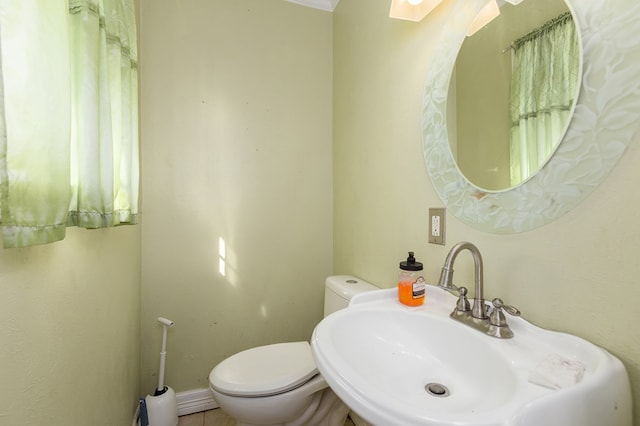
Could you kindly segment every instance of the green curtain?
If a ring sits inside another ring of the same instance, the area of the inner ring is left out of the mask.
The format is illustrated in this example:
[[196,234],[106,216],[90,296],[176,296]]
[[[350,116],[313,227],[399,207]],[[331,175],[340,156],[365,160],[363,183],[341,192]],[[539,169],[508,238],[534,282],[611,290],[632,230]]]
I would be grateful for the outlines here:
[[0,220],[4,247],[16,247],[47,243],[63,239],[67,225],[94,228],[137,223],[139,170],[138,145],[138,89],[136,32],[133,0],[3,0],[0,4],[0,146]]
[[566,130],[577,87],[579,67],[579,48],[576,29],[573,23],[571,14],[567,12],[552,20],[540,28],[515,41],[512,45],[514,53],[510,101],[511,126],[510,133],[510,160],[511,184],[516,185],[525,180],[543,166]]

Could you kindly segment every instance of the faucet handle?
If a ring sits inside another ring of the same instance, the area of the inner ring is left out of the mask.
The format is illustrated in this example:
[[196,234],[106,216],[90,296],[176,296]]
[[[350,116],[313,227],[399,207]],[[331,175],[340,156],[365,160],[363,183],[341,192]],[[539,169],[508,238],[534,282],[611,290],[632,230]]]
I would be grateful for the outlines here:
[[518,309],[513,306],[504,304],[502,300],[499,298],[495,298],[491,301],[495,309],[503,309],[508,313],[513,316],[517,316],[516,317],[521,315],[521,313]]
[[520,311],[516,308],[510,305],[505,305],[501,299],[496,298],[492,300],[492,302],[494,308],[490,315],[490,324],[494,326],[501,327],[507,326],[507,322],[503,312],[503,310],[511,315],[515,316],[519,316],[521,315]]
[[459,296],[459,298],[456,304],[456,310],[459,312],[469,312],[470,310],[470,304],[466,296],[468,292],[467,288],[463,286],[462,286],[458,288]]
[[496,298],[492,300],[493,309],[489,317],[489,323],[488,334],[495,337],[502,338],[509,338],[513,337],[513,333],[507,323],[505,315],[503,311],[505,311],[514,316],[520,316],[520,311],[514,307],[509,305],[505,305],[501,299]]

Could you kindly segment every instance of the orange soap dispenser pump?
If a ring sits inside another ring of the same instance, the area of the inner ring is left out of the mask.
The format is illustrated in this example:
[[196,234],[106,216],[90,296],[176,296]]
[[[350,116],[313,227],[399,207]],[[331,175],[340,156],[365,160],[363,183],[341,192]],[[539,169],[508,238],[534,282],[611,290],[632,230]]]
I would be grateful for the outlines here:
[[408,306],[419,306],[424,303],[425,293],[425,281],[422,275],[423,265],[422,263],[415,261],[414,252],[408,252],[408,257],[406,261],[400,262],[399,278],[398,279],[398,297],[400,302]]

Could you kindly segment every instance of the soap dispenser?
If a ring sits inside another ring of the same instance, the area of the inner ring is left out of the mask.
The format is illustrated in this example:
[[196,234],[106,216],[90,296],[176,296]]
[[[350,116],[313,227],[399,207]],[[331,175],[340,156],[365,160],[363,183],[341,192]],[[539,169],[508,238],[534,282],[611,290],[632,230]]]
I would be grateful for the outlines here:
[[422,275],[423,265],[422,263],[415,261],[414,252],[408,252],[408,257],[406,261],[400,262],[400,266],[398,282],[398,297],[400,302],[408,306],[419,306],[424,303],[425,293],[425,281]]

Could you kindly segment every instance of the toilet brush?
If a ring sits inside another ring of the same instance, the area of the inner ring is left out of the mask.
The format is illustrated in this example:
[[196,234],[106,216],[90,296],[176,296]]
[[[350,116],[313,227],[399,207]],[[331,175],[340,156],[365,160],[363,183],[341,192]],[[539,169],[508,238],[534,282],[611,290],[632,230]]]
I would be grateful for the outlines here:
[[160,364],[158,378],[158,385],[153,395],[147,395],[145,400],[149,426],[176,426],[178,423],[177,404],[176,395],[173,389],[164,384],[164,378],[166,354],[166,349],[167,329],[173,326],[175,322],[159,316],[158,321],[163,325],[163,330],[162,345],[160,355]]

